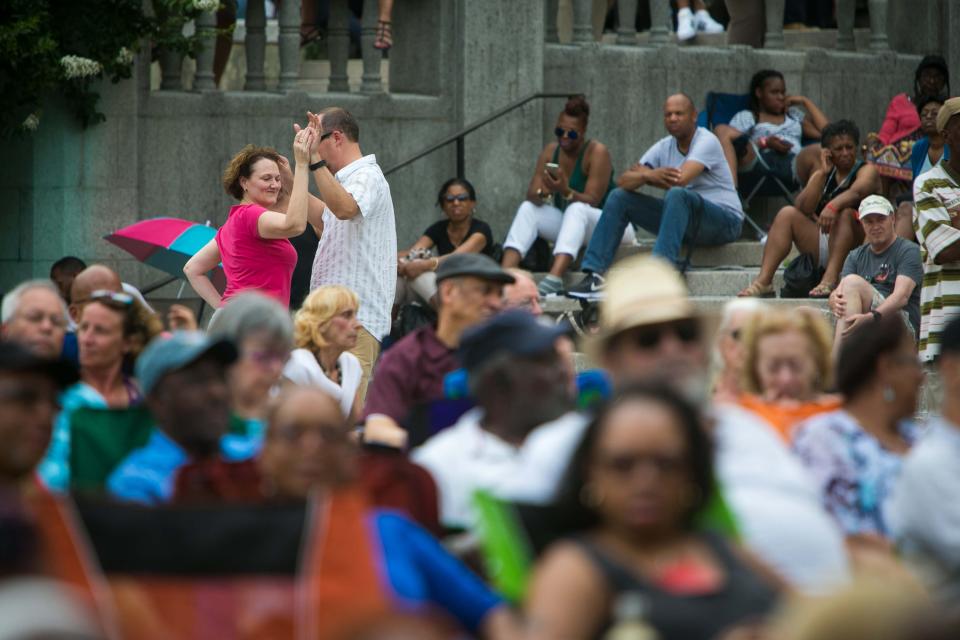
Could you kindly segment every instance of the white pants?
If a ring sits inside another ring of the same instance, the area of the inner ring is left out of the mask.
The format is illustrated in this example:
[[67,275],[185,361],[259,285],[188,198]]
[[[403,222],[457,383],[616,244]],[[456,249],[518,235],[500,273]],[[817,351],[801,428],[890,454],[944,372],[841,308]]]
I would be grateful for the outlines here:
[[406,278],[398,275],[397,280],[395,299],[394,305],[400,305],[415,301],[428,303],[437,294],[436,276],[436,272],[432,271],[426,271],[416,278],[412,280]]
[[[546,240],[554,243],[554,255],[565,254],[576,257],[580,249],[588,244],[602,213],[601,209],[579,202],[570,203],[564,212],[549,204],[537,205],[525,200],[518,209],[504,244],[504,249],[514,249],[524,257],[538,236]],[[623,243],[634,242],[634,228],[629,224],[622,239]]]

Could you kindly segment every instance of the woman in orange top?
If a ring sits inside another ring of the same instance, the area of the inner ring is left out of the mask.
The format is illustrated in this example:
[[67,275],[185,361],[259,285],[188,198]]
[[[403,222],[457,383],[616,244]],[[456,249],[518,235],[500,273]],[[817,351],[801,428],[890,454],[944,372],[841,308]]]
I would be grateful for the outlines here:
[[771,310],[754,316],[748,324],[743,338],[744,342],[745,360],[743,387],[746,391],[738,398],[738,403],[766,420],[786,442],[790,443],[790,432],[797,423],[814,415],[839,408],[841,403],[838,396],[825,393],[831,384],[831,331],[820,311],[809,307],[801,307],[791,310]]

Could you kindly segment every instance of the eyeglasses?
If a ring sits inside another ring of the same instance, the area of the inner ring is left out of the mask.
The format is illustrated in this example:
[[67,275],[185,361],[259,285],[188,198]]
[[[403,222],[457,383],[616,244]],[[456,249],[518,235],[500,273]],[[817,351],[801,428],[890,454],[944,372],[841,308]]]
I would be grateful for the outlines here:
[[577,140],[579,137],[579,132],[573,129],[565,129],[561,127],[556,127],[554,131],[556,137],[561,138],[566,137],[571,140]]
[[663,340],[667,334],[673,334],[682,344],[689,345],[698,341],[700,337],[700,325],[695,319],[685,319],[672,322],[640,327],[623,333],[618,342],[626,341],[641,350],[650,350],[656,348]]
[[17,314],[20,317],[26,322],[32,325],[37,325],[42,324],[44,320],[49,320],[50,324],[57,328],[65,328],[67,324],[66,318],[61,314],[48,314],[41,311],[36,311],[31,313]]
[[735,341],[739,341],[741,337],[743,331],[739,328],[730,331],[730,337]]
[[465,202],[471,199],[470,198],[469,194],[461,194],[457,195],[445,195],[443,200],[448,203],[459,202]]
[[318,141],[319,142],[321,142],[333,135],[334,131],[336,130],[332,130],[322,134],[321,135]]
[[680,457],[663,454],[648,454],[644,455],[638,454],[617,454],[602,458],[598,463],[602,468],[618,476],[626,477],[632,474],[637,467],[644,467],[652,470],[661,475],[672,475],[684,468],[684,460]]

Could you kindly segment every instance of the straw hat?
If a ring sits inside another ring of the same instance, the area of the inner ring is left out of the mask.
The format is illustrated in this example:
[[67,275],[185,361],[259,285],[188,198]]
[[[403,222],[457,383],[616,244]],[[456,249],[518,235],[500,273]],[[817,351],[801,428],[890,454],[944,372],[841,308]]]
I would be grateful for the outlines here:
[[636,327],[690,318],[703,319],[690,299],[687,287],[682,277],[670,263],[655,256],[641,255],[622,260],[608,273],[605,286],[605,295],[600,307],[600,329],[598,333],[585,339],[583,348],[595,362],[599,362],[610,339],[618,333]]

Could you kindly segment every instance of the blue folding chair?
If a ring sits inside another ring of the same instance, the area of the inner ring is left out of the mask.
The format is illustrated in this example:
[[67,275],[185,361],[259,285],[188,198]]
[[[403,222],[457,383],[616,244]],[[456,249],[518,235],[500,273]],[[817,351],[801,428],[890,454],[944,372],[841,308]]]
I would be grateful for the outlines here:
[[[783,197],[794,204],[794,190],[769,165],[755,144],[748,140],[747,144],[751,145],[757,159],[757,166],[754,171],[739,176],[738,189],[745,211],[755,196]],[[697,125],[712,130],[718,125],[728,124],[737,113],[750,107],[748,94],[735,94],[715,92],[708,92],[706,96],[706,106],[698,115]],[[748,214],[745,219],[755,231],[762,242],[766,237],[766,233]]]

